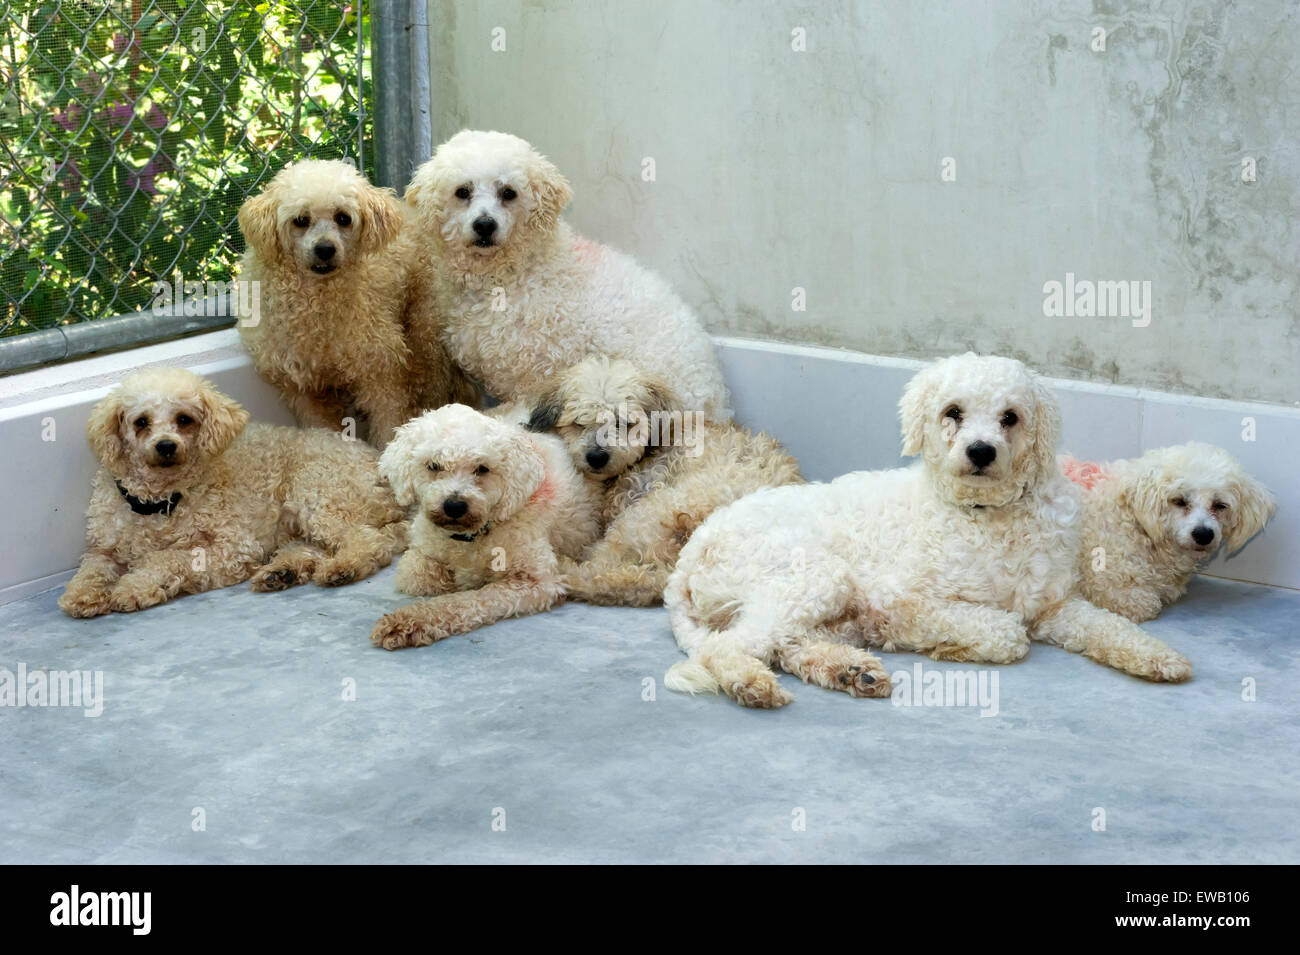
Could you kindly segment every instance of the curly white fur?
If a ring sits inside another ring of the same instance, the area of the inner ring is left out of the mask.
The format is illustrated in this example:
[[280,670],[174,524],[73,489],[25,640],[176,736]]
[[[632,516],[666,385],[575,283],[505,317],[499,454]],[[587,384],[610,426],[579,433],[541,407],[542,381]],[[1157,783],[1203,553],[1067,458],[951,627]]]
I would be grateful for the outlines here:
[[628,358],[671,385],[694,410],[716,420],[730,419],[726,391],[711,343],[695,314],[662,279],[619,252],[578,236],[559,216],[571,197],[570,186],[557,168],[522,139],[503,133],[464,130],[450,139],[415,174],[405,197],[415,208],[430,258],[436,304],[444,322],[443,337],[453,358],[499,400],[511,401],[542,388],[548,379],[590,354]]
[[599,492],[576,473],[558,438],[530,433],[518,425],[494,419],[462,405],[448,405],[403,425],[381,457],[380,468],[402,504],[416,504],[411,546],[398,563],[397,588],[407,594],[429,597],[383,617],[372,630],[371,642],[388,650],[425,645],[505,618],[543,611],[562,599],[556,554],[575,558],[599,535]]
[[[160,368],[132,375],[94,408],[86,431],[101,465],[94,478],[88,514],[88,550],[59,603],[67,614],[78,617],[143,609],[180,595],[223,587],[252,578],[254,590],[277,590],[310,580],[330,586],[364,578],[389,563],[405,544],[405,513],[378,475],[376,451],[328,432],[247,424],[247,411],[188,370]],[[175,501],[170,510],[140,514],[128,503],[127,493],[145,506]]]
[[1016,360],[967,354],[935,362],[912,378],[900,402],[905,454],[920,454],[921,462],[907,469],[849,474],[830,483],[762,490],[712,514],[685,545],[664,594],[674,632],[689,660],[670,669],[665,684],[682,691],[722,691],[746,706],[774,707],[791,700],[769,667],[772,662],[808,681],[857,696],[888,696],[891,684],[881,662],[861,645],[928,653],[935,658],[1008,664],[1025,656],[1031,639],[1047,641],[1148,679],[1183,680],[1191,676],[1189,663],[1124,619],[1073,597],[1080,532],[1080,492],[1058,469],[1054,451],[1061,423],[1056,401],[1046,386]]
[[1230,554],[1239,550],[1265,526],[1276,510],[1276,499],[1225,450],[1197,441],[1147,452],[1138,458],[1087,467],[1068,457],[1061,459],[1064,472],[1085,487],[1083,541],[1079,562],[1080,592],[1091,602],[1137,622],[1151,620],[1185,593],[1188,579],[1222,547]]

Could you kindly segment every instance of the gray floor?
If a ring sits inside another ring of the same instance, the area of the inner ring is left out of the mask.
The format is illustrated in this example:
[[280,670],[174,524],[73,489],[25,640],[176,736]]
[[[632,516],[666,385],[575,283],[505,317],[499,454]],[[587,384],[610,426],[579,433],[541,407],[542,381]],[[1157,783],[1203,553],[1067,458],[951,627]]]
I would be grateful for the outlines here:
[[[190,597],[138,614],[74,622],[56,611],[56,591],[0,608],[0,668],[103,670],[104,713],[91,719],[74,709],[0,707],[0,862],[818,861],[823,862],[1300,862],[1300,664],[1296,638],[1300,593],[1208,580],[1148,629],[1182,649],[1198,667],[1196,680],[1184,686],[1152,686],[1048,647],[1035,647],[1026,663],[999,669],[998,715],[984,718],[972,707],[903,707],[831,693],[787,678],[797,701],[779,712],[748,712],[719,697],[684,698],[661,687],[663,670],[678,657],[663,611],[569,606],[539,617],[507,622],[428,648],[385,654],[365,639],[374,618],[400,604],[390,569],[376,579],[331,592],[307,586],[284,594],[254,595],[241,588]],[[888,657],[889,670],[961,669],[902,654]],[[1256,683],[1257,701],[1241,699],[1246,677]],[[194,832],[195,808],[202,808],[207,828]],[[1105,831],[1093,830],[1097,808],[1105,811]],[[348,680],[355,681],[355,702],[342,699]]]

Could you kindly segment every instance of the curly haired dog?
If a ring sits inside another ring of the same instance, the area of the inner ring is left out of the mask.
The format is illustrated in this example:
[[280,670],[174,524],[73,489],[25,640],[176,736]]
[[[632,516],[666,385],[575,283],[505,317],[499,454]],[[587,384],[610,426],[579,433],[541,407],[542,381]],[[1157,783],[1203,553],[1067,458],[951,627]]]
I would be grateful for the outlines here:
[[1262,530],[1277,508],[1275,498],[1226,451],[1204,443],[1193,442],[1147,452],[1138,458],[1094,465],[1062,457],[1063,472],[1084,488],[1083,543],[1079,558],[1080,592],[1088,601],[1138,622],[1149,621],[1184,594],[1189,577],[1222,547],[1231,555]]
[[377,473],[377,453],[358,442],[346,442],[332,432],[247,424],[247,412],[200,377],[181,369],[150,369],[131,376],[95,406],[87,427],[89,442],[101,464],[94,478],[88,513],[88,549],[59,603],[74,618],[140,610],[181,595],[225,587],[252,578],[253,590],[277,590],[310,580],[332,587],[365,578],[389,563],[405,544],[405,514]]
[[371,632],[371,642],[388,650],[425,645],[509,617],[544,611],[564,597],[557,576],[557,554],[576,556],[599,534],[598,493],[572,469],[561,442],[552,436],[531,434],[519,426],[493,419],[465,406],[453,403],[403,425],[380,459],[380,469],[403,504],[417,504],[410,547],[398,563],[397,587],[400,592],[427,597],[381,618]]
[[697,317],[659,276],[638,266],[630,257],[579,236],[558,216],[571,198],[571,188],[557,168],[522,139],[503,133],[464,130],[447,141],[416,172],[406,194],[428,246],[437,308],[444,320],[443,335],[452,357],[496,398],[509,402],[541,390],[550,378],[590,354],[632,359],[674,387],[691,409],[715,420],[729,420],[728,398],[712,344]]
[[688,692],[722,690],[745,706],[776,707],[791,700],[769,667],[770,661],[808,681],[857,696],[889,696],[890,682],[882,663],[861,646],[925,652],[937,659],[1008,663],[1024,658],[1031,639],[1053,643],[1118,669],[1154,680],[1182,681],[1192,674],[1188,661],[1126,620],[1075,597],[1081,511],[1079,490],[1059,472],[1055,453],[1061,418],[1052,392],[1017,360],[968,354],[938,361],[913,376],[900,401],[904,454],[922,456],[912,468],[848,474],[832,482],[760,491],[714,513],[690,538],[668,582],[664,598],[678,643],[690,658],[668,670],[666,686]]
[[556,431],[566,445],[575,469],[602,487],[604,536],[587,551],[581,563],[561,559],[562,581],[569,596],[597,604],[644,606],[660,603],[667,578],[686,539],[714,510],[761,488],[804,482],[796,460],[766,434],[754,434],[734,424],[714,424],[692,413],[668,386],[627,360],[591,356],[566,371],[533,402],[529,430]]
[[341,429],[344,417],[356,418],[357,434],[382,449],[396,427],[425,409],[453,401],[476,402],[476,390],[446,356],[428,288],[429,276],[420,267],[411,230],[403,227],[407,211],[391,190],[375,188],[351,165],[340,161],[304,160],[285,166],[261,193],[242,204],[237,217],[248,247],[242,263],[240,281],[258,283],[259,297],[241,296],[239,331],[260,375],[278,389],[302,426]]

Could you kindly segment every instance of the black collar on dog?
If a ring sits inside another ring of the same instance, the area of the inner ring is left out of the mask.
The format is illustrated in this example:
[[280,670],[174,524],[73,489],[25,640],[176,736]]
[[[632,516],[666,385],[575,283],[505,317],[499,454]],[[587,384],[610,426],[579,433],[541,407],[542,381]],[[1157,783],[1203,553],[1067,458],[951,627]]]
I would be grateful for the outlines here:
[[485,524],[483,528],[478,532],[472,535],[464,534],[453,534],[449,535],[450,539],[462,542],[474,542],[479,538],[487,535],[491,529],[489,524]]
[[168,499],[147,501],[130,494],[119,480],[115,485],[132,510],[135,514],[148,515],[162,513],[169,516],[181,499],[181,492],[174,492]]

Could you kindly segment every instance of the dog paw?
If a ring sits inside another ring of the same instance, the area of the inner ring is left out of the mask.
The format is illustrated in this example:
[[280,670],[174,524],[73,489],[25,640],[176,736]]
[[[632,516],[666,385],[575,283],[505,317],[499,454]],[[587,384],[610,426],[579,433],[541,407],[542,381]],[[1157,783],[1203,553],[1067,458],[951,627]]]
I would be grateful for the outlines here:
[[161,586],[133,584],[125,587],[119,584],[112,593],[110,600],[110,610],[124,613],[133,612],[149,608],[165,602],[168,598],[166,591]]
[[106,614],[112,610],[110,591],[85,589],[76,591],[68,590],[61,596],[58,602],[59,607],[68,615],[75,618],[88,618]]
[[296,571],[292,568],[283,567],[264,569],[253,577],[250,586],[251,590],[258,592],[272,592],[285,590],[301,582]]
[[346,585],[360,579],[364,576],[354,564],[331,561],[327,561],[322,564],[314,578],[317,585],[333,587]]
[[450,635],[427,621],[409,619],[399,614],[389,614],[382,617],[371,631],[370,640],[373,645],[388,650],[396,650],[411,647],[427,646]]
[[1176,653],[1171,653],[1153,659],[1150,663],[1150,671],[1141,675],[1153,681],[1162,682],[1180,683],[1189,680],[1193,674],[1192,664],[1187,659]]
[[781,686],[775,674],[770,672],[756,675],[744,681],[735,683],[730,687],[729,695],[741,705],[750,708],[768,709],[781,707],[793,701],[793,696]]
[[892,692],[892,685],[888,673],[876,664],[868,665],[853,664],[844,667],[834,676],[841,688],[855,698],[872,698],[889,697]]

